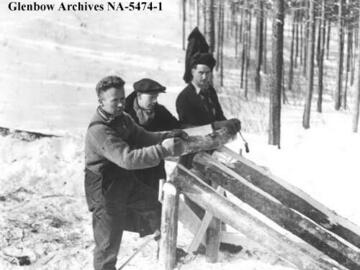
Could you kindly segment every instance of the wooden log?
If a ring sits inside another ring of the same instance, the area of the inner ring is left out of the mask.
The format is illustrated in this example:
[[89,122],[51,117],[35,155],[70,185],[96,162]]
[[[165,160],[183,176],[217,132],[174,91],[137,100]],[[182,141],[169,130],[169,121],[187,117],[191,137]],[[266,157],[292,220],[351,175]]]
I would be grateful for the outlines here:
[[25,141],[32,141],[43,138],[60,137],[60,136],[53,134],[47,134],[39,132],[24,130],[16,129],[12,129],[5,127],[0,127],[0,135],[3,136],[11,136],[18,139]]
[[[218,218],[213,217],[206,232],[206,260],[211,263],[214,263],[218,261],[219,252],[221,236],[221,222]],[[216,191],[221,194],[225,193],[224,192],[221,186],[219,186]],[[215,188],[218,184],[213,184],[211,185]]]
[[198,169],[207,180],[213,181],[220,185],[243,201],[251,206],[272,220],[279,225],[305,241],[342,265],[353,270],[360,269],[360,250],[350,245],[344,240],[335,236],[322,227],[303,216],[297,212],[285,206],[278,201],[251,184],[232,170],[213,158],[208,154],[204,153],[200,153],[194,156],[193,162],[194,168]]
[[167,270],[173,270],[176,264],[176,253],[177,233],[178,211],[178,207],[179,195],[175,186],[169,182],[165,182],[163,189],[164,193],[162,209],[161,226],[161,235],[160,244],[159,261],[162,269]]
[[218,261],[219,250],[220,244],[221,233],[220,232],[221,226],[221,222],[218,218],[213,218],[210,223],[208,228],[206,232],[206,254],[205,252],[207,262],[214,263]]
[[176,185],[183,193],[202,207],[252,240],[261,244],[262,246],[286,261],[296,266],[300,269],[346,269],[341,266],[331,262],[324,261],[322,257],[318,256],[307,249],[297,244],[284,235],[275,230],[250,214],[240,205],[236,205],[217,193],[216,191],[205,183],[191,171],[181,165],[178,166],[172,177]]
[[185,150],[182,155],[184,155],[197,152],[217,149],[224,145],[233,139],[236,134],[234,134],[230,133],[227,129],[223,128],[218,130],[217,130],[212,133],[205,136],[199,135],[193,136],[189,136],[189,138],[185,143]]
[[219,150],[219,154],[235,159],[235,161],[228,162],[225,160],[220,160],[223,164],[232,169],[241,176],[254,185],[260,188],[280,201],[285,205],[297,211],[311,219],[323,227],[341,237],[357,247],[360,248],[360,227],[329,209],[324,205],[317,201],[301,190],[295,187],[283,180],[273,175],[269,172],[246,159],[227,148],[224,147]]

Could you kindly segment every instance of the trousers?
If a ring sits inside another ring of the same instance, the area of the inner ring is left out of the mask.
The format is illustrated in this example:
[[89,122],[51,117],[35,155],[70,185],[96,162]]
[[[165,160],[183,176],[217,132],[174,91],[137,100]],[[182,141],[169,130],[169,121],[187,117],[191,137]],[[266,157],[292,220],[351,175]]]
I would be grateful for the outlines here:
[[[151,188],[142,183],[131,174],[127,175],[126,180],[122,177],[117,179],[115,174],[110,181],[116,181],[115,184],[107,185],[107,189],[100,192],[91,192],[91,188],[86,188],[86,183],[91,183],[104,176],[99,176],[89,171],[85,171],[85,185],[87,198],[89,203],[88,197],[91,197],[91,201],[92,221],[93,231],[95,243],[94,256],[94,270],[115,270],[116,263],[124,230],[139,232],[141,237],[153,233],[160,228],[161,210],[161,204],[158,202],[156,192]],[[94,194],[98,197],[103,198],[94,198]],[[108,199],[108,194],[112,195]],[[112,175],[108,173],[107,176]]]

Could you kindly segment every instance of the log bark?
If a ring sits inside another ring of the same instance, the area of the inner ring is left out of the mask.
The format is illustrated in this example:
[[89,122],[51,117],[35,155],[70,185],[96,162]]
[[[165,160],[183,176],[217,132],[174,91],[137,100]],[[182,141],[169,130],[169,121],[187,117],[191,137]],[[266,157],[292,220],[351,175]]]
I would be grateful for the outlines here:
[[193,160],[193,165],[195,169],[199,170],[205,179],[216,183],[236,196],[243,201],[248,204],[283,228],[289,231],[325,254],[347,268],[354,270],[360,268],[360,250],[353,248],[342,239],[337,238],[320,226],[293,210],[280,203],[277,199],[270,196],[266,193],[246,181],[246,180],[231,169],[222,164],[208,154],[204,153],[198,153]]
[[359,248],[360,248],[360,228],[356,225],[348,220],[338,215],[319,202],[317,201],[301,190],[278,178],[267,171],[227,148],[222,148],[218,153],[237,160],[235,162],[230,162],[223,160],[222,163],[233,170],[238,174],[251,183],[274,197],[286,206],[295,210],[311,219],[326,229],[338,235],[350,243]]
[[[300,269],[330,269],[329,264],[313,254],[309,252],[309,248],[304,248],[294,242],[284,235],[275,230],[250,214],[240,205],[236,205],[220,195],[212,188],[205,183],[197,176],[182,165],[178,165],[177,169],[174,173],[172,177],[179,190],[191,199],[220,219],[248,237],[250,239],[260,244],[271,252],[278,255],[282,259],[295,265]],[[339,266],[338,269],[345,269]]]
[[162,210],[161,225],[161,230],[160,249],[159,258],[161,269],[168,270],[173,270],[176,264],[176,252],[177,232],[178,212],[179,196],[176,188],[171,182],[165,183],[163,188],[164,194]]
[[222,146],[231,140],[232,140],[235,135],[236,134],[232,134],[225,129],[221,129],[205,136],[190,136],[188,140],[186,141],[185,142],[185,148],[186,148],[183,154],[184,155],[196,152],[202,151],[206,151],[216,149]]

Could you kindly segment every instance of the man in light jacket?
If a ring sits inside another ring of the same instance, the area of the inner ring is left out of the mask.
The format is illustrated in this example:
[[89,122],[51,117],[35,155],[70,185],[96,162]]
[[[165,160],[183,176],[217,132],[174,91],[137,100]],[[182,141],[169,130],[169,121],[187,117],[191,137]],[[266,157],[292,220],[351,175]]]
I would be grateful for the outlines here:
[[[154,232],[159,229],[160,225],[161,206],[154,191],[139,181],[134,174],[134,170],[157,166],[165,157],[181,155],[184,150],[184,141],[178,137],[172,137],[175,133],[161,132],[149,132],[137,125],[131,117],[123,111],[125,103],[124,82],[119,76],[108,76],[99,81],[96,87],[96,91],[99,101],[99,105],[88,127],[85,140],[85,192],[88,205],[93,217],[93,229],[95,242],[94,259],[94,270],[115,270],[116,260],[119,251],[123,230],[137,231],[143,236]],[[130,212],[141,216],[147,222],[140,228],[134,224],[128,218]]]

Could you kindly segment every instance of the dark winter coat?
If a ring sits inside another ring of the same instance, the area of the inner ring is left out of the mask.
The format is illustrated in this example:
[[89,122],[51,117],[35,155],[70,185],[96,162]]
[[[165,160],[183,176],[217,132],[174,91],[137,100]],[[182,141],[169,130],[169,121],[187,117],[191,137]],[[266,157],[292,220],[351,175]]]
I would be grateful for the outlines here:
[[[86,134],[85,143],[85,192],[89,210],[93,211],[98,208],[105,208],[108,213],[116,215],[126,211],[127,203],[127,199],[132,195],[128,192],[136,192],[134,170],[156,166],[167,156],[163,147],[159,144],[165,137],[167,133],[153,133],[147,131],[135,123],[133,119],[126,113],[112,120],[106,119],[97,111],[90,124]],[[139,228],[132,228],[129,226],[125,229],[139,231]]]
[[[145,126],[144,124],[142,127],[149,131],[155,132],[158,131],[166,131],[180,128],[180,124],[178,120],[163,106],[157,103],[154,108],[155,112],[153,120]],[[162,160],[159,165],[151,168],[145,169],[136,170],[135,173],[138,179],[152,188],[158,193],[158,189],[159,179],[166,179],[166,174],[164,165],[164,161]],[[132,92],[126,99],[125,111],[130,114],[137,124],[139,124],[139,120],[133,107],[134,101],[136,97],[136,92]]]
[[214,115],[211,114],[205,109],[204,102],[201,98],[196,92],[194,85],[190,82],[182,91],[178,96],[176,100],[176,108],[179,118],[180,123],[184,126],[198,126],[210,124],[215,121],[219,121],[226,120],[219,102],[218,97],[214,88],[210,86],[208,90],[209,92],[209,97],[213,104],[215,111]]

